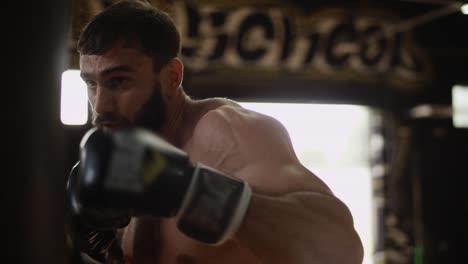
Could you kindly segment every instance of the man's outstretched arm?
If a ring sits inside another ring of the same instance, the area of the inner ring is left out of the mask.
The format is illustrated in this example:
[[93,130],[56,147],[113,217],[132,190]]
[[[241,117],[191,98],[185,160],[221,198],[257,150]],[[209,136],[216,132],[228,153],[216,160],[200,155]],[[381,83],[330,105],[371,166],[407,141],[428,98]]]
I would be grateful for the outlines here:
[[200,121],[194,135],[194,143],[190,152],[192,160],[202,162],[248,182],[254,191],[243,222],[234,239],[247,248],[264,263],[344,263],[355,264],[362,263],[363,251],[361,241],[354,228],[352,217],[346,205],[341,202],[318,177],[301,165],[295,155],[286,131],[276,120],[240,109],[225,107],[207,113]]
[[275,197],[257,194],[252,195],[250,207],[242,225],[237,234],[236,239],[251,250],[255,255],[265,263],[344,263],[355,264],[362,263],[363,251],[360,240],[354,229],[350,214],[345,206],[335,198],[331,196],[308,192],[296,192]]

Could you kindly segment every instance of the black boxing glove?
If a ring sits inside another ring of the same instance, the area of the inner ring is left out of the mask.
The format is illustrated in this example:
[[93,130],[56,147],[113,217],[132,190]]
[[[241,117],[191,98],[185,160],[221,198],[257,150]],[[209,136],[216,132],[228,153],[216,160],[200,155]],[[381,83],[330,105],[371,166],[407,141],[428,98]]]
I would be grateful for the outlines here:
[[81,151],[78,182],[76,187],[77,201],[84,208],[91,210],[111,210],[115,212],[125,212],[132,215],[149,215],[163,217],[177,217],[178,227],[181,232],[196,240],[211,244],[219,244],[230,238],[236,232],[242,221],[250,201],[251,189],[246,182],[227,176],[220,172],[201,164],[193,165],[190,161],[186,153],[168,143],[161,138],[145,130],[136,128],[126,128],[115,131],[93,128],[84,136],[80,146]]
[[78,164],[73,167],[69,176],[66,187],[65,205],[66,219],[65,227],[68,245],[72,252],[72,256],[75,262],[82,263],[99,263],[120,264],[124,263],[123,253],[116,238],[116,228],[121,228],[127,226],[130,220],[130,215],[124,211],[107,210],[97,211],[90,208],[83,208],[77,200],[76,186],[78,183]]

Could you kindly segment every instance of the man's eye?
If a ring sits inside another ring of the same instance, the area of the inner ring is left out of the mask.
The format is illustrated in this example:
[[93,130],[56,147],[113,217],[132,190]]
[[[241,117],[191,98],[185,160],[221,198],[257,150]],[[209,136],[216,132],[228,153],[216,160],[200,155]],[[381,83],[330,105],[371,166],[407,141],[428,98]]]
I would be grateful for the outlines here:
[[108,83],[109,87],[114,88],[118,88],[122,85],[124,84],[127,79],[128,78],[122,77],[115,77],[111,79],[110,79]]

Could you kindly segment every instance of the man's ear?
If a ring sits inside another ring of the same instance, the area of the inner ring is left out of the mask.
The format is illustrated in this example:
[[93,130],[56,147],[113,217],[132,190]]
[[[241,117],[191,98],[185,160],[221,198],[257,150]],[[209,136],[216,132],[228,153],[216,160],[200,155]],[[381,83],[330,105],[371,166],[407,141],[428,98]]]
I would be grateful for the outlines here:
[[167,100],[171,100],[174,96],[178,89],[181,85],[183,80],[183,64],[179,58],[172,58],[161,70],[161,81],[163,97]]

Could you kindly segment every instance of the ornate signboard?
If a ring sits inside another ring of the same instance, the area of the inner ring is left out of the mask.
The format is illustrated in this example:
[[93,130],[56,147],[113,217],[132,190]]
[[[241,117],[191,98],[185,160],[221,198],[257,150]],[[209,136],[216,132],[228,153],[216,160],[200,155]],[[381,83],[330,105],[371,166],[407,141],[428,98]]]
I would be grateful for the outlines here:
[[[165,10],[171,14],[181,34],[182,46],[181,56],[188,76],[187,81],[199,86],[215,85],[225,87],[232,86],[231,80],[244,80],[251,83],[263,83],[269,86],[290,80],[295,80],[290,84],[295,87],[321,82],[320,87],[327,83],[334,85],[351,85],[378,86],[406,93],[417,92],[430,81],[431,71],[430,62],[414,41],[410,32],[395,32],[394,27],[398,22],[397,18],[380,10],[353,10],[334,7],[323,8],[306,12],[295,6],[281,1],[236,1],[232,3],[225,1],[169,1],[150,1],[153,5]],[[75,0],[73,30],[70,44],[73,49],[80,30],[91,17],[113,1],[95,1]],[[76,65],[76,53],[72,65]],[[264,93],[269,89],[262,88]],[[231,85],[223,84],[229,81]]]

